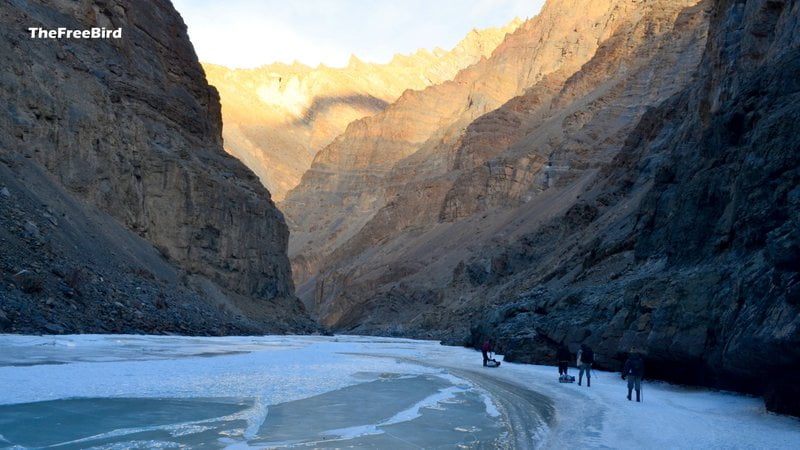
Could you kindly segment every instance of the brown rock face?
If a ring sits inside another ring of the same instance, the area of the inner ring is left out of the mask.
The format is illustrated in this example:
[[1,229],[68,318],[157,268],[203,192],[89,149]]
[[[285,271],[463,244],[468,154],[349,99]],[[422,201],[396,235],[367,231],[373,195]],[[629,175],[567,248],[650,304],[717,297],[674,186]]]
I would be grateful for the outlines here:
[[780,1],[709,1],[711,24],[702,62],[685,87],[643,115],[612,162],[601,168],[595,181],[581,192],[581,200],[532,233],[511,239],[492,259],[492,268],[482,272],[478,261],[466,262],[456,276],[462,283],[471,282],[504,306],[488,311],[474,324],[471,339],[478,342],[484,334],[501,335],[507,358],[523,361],[546,361],[553,356],[555,344],[563,340],[575,347],[580,342],[589,342],[600,356],[597,365],[617,369],[624,354],[633,348],[645,349],[649,376],[763,394],[769,409],[800,416],[800,390],[790,374],[800,356],[798,286],[800,281],[799,182],[797,81],[800,62],[796,50],[800,33],[800,4]]
[[[466,238],[475,249],[480,240],[493,241],[504,218],[487,220],[482,233],[466,225],[445,226],[499,206],[511,207],[538,197],[546,186],[563,176],[574,179],[613,157],[628,130],[648,107],[672,93],[697,63],[699,49],[681,58],[676,53],[691,45],[702,45],[693,31],[681,39],[673,30],[680,11],[697,1],[645,4],[633,1],[571,1],[547,3],[540,15],[528,21],[498,47],[492,57],[460,72],[453,81],[407,93],[383,112],[356,122],[317,156],[311,169],[282,204],[292,229],[290,253],[302,297],[330,325],[358,324],[359,319],[344,317],[359,304],[375,298],[375,292],[416,274],[413,283],[432,287],[447,282],[454,265],[469,252],[449,239]],[[677,42],[662,52],[685,69],[684,74],[666,65],[652,69],[648,65],[666,38]],[[578,163],[565,160],[564,154],[573,149],[581,154]],[[675,82],[660,88],[655,81],[675,76]],[[599,139],[599,148],[589,148],[588,143]],[[442,265],[429,265],[437,259]]]
[[[592,345],[599,368],[617,369],[629,350],[644,349],[649,377],[763,394],[771,410],[799,415],[800,392],[792,375],[800,354],[800,235],[798,125],[800,3],[782,0],[661,2],[549,2],[543,13],[565,4],[580,11],[606,7],[615,25],[597,41],[591,55],[572,68],[564,64],[536,77],[527,71],[505,73],[511,80],[533,80],[520,94],[462,127],[448,128],[452,111],[441,106],[439,124],[431,111],[459,95],[443,86],[405,95],[383,113],[357,123],[320,154],[299,188],[285,201],[292,226],[299,227],[298,240],[290,244],[296,265],[305,264],[309,277],[300,290],[324,322],[346,331],[446,338],[451,343],[476,344],[491,335],[510,361],[553,363],[557,343]],[[531,21],[505,42],[484,65],[501,61],[508,43],[535,24]],[[427,106],[415,122],[411,98]],[[527,55],[538,51],[537,40],[528,39]],[[442,96],[425,97],[441,88]]]
[[286,193],[297,185],[318,151],[326,146],[353,121],[380,112],[397,99],[407,89],[420,89],[452,79],[458,71],[488,56],[502,41],[507,33],[513,32],[521,23],[516,20],[504,27],[473,31],[452,50],[421,50],[411,55],[396,55],[389,64],[364,63],[353,56],[346,68],[310,67],[297,63],[290,65],[278,63],[254,69],[233,69],[211,64],[204,65],[210,83],[219,89],[222,100],[225,149],[242,161],[255,172],[277,201],[282,201]]
[[[250,171],[222,150],[220,109],[217,91],[208,85],[186,33],[186,27],[169,2],[156,0],[139,2],[113,1],[95,2],[81,1],[2,3],[3,72],[0,93],[6,111],[0,117],[0,154],[9,161],[23,156],[49,172],[56,184],[115,218],[127,228],[155,245],[166,258],[186,272],[212,280],[222,291],[265,303],[280,303],[287,311],[302,312],[295,303],[290,269],[286,253],[288,232],[281,213],[274,206],[269,195]],[[122,39],[30,39],[27,27],[87,29],[96,26],[123,29]]]

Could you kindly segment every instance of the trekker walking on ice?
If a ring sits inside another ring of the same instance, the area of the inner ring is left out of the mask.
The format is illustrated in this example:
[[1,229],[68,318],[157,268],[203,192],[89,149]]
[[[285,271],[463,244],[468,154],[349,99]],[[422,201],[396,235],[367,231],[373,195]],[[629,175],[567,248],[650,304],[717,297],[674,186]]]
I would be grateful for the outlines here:
[[591,366],[594,361],[594,354],[592,349],[587,344],[582,344],[577,354],[577,366],[579,369],[578,385],[581,385],[584,372],[586,373],[587,387],[590,387],[591,371]]
[[624,366],[622,374],[622,378],[624,381],[627,377],[627,385],[628,391],[627,398],[630,402],[632,391],[634,388],[636,392],[636,401],[640,402],[641,383],[644,373],[644,362],[640,353],[636,351],[632,351]]

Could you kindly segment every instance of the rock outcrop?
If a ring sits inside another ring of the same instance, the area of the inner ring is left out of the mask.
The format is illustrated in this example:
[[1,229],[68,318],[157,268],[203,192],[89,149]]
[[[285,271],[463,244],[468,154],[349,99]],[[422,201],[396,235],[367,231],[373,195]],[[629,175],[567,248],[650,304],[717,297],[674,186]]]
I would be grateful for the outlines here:
[[[16,255],[4,255],[4,299],[17,298],[4,314],[15,317],[20,329],[43,331],[34,323],[26,323],[25,310],[46,310],[36,294],[57,296],[56,303],[70,287],[64,269],[48,267],[53,260],[74,265],[82,278],[103,284],[102,290],[84,289],[87,299],[108,307],[117,297],[137,304],[152,296],[129,290],[123,280],[141,280],[166,297],[213,305],[217,301],[250,316],[250,331],[315,329],[296,299],[286,252],[288,231],[283,218],[254,174],[222,150],[220,107],[216,90],[209,86],[186,33],[182,19],[167,1],[156,0],[139,2],[109,1],[3,2],[0,96],[5,109],[0,116],[0,161],[4,167],[0,183],[10,194],[2,199],[6,237],[2,246],[16,249]],[[122,28],[121,39],[32,39],[28,27],[82,29],[94,27]],[[81,330],[122,330],[123,325],[108,323],[93,325],[91,316]],[[37,288],[25,288],[27,283],[13,278],[29,272]],[[139,261],[125,262],[124,254],[140,255]],[[190,324],[171,331],[192,332]],[[118,273],[126,265],[133,276]],[[156,260],[154,246],[166,262]],[[84,304],[89,312],[101,306]],[[120,300],[122,311],[131,306]],[[119,295],[103,296],[116,289]],[[216,307],[204,319],[213,318]]]
[[365,63],[353,55],[345,68],[332,68],[321,65],[315,69],[299,63],[290,64],[276,63],[253,69],[234,69],[212,64],[203,64],[209,80],[221,93],[225,149],[242,161],[255,172],[277,201],[282,201],[286,193],[297,185],[318,151],[326,146],[353,121],[380,112],[408,89],[416,90],[452,79],[458,71],[487,57],[503,40],[506,34],[514,31],[521,22],[517,19],[503,27],[472,31],[452,50],[421,50],[409,55],[397,55],[387,64]]
[[[593,345],[599,367],[617,370],[628,350],[646,351],[649,376],[764,395],[771,410],[799,415],[800,393],[789,378],[800,355],[800,312],[797,299],[800,285],[797,130],[800,4],[787,1],[663,1],[549,1],[542,13],[501,44],[491,58],[460,73],[453,82],[406,94],[382,113],[357,122],[317,156],[314,165],[284,203],[291,228],[298,230],[289,247],[303,299],[327,325],[350,332],[443,338],[451,343],[474,344],[490,334],[509,360],[552,363],[557,343]],[[548,49],[549,42],[562,43],[563,59]]]

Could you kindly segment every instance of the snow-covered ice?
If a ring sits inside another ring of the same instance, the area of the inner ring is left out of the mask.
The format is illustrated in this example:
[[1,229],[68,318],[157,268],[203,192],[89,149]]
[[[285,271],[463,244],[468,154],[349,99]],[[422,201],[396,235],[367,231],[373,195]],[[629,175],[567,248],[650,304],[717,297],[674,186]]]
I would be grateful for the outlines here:
[[627,402],[625,384],[616,373],[596,372],[589,387],[558,383],[556,368],[505,363],[499,368],[483,368],[478,351],[442,346],[432,341],[346,336],[281,336],[205,338],[119,335],[41,336],[0,335],[0,447],[119,448],[266,448],[299,447],[328,448],[666,448],[800,448],[800,420],[767,413],[760,399],[735,394],[659,383],[644,384],[644,403]]

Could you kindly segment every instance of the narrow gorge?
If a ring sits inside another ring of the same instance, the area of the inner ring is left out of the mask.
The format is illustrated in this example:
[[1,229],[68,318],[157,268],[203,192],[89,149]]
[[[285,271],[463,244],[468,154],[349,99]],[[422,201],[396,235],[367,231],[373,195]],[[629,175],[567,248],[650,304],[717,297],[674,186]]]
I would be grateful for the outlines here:
[[788,378],[798,354],[800,267],[797,204],[798,168],[795,120],[799,5],[782,1],[553,0],[506,38],[488,57],[458,72],[452,80],[406,92],[381,111],[353,122],[316,156],[300,182],[280,203],[291,229],[289,252],[299,296],[313,316],[336,332],[440,339],[452,344],[474,345],[492,336],[509,361],[550,363],[560,342],[575,348],[584,341],[596,349],[599,367],[617,371],[631,349],[646,351],[652,377],[764,395],[770,409],[797,414],[798,392]]

